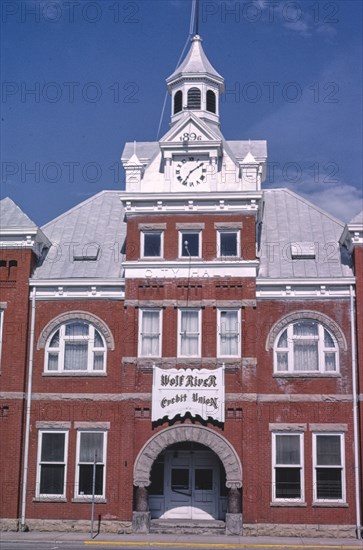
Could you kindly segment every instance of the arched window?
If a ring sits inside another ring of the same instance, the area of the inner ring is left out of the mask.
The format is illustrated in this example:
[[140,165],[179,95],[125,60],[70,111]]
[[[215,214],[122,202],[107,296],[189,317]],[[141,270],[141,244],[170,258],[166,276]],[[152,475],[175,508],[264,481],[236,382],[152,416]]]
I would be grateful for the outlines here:
[[63,324],[54,331],[48,338],[45,348],[45,372],[67,372],[71,373],[92,372],[104,372],[106,368],[106,345],[103,337],[97,329],[91,324],[82,320],[74,320]]
[[308,373],[333,373],[338,371],[339,365],[339,352],[336,338],[333,335],[327,328],[316,320],[306,318],[291,323],[282,330],[277,336],[274,347],[274,371],[277,373],[295,373],[299,374]]
[[216,97],[215,93],[211,90],[208,90],[207,92],[206,99],[207,111],[214,113],[216,113]]
[[178,113],[182,111],[182,105],[183,97],[182,90],[181,92],[180,90],[176,92],[174,98],[174,114]]
[[200,89],[196,88],[190,88],[188,91],[188,95],[187,108],[191,110],[194,109],[200,109],[201,107],[201,93]]

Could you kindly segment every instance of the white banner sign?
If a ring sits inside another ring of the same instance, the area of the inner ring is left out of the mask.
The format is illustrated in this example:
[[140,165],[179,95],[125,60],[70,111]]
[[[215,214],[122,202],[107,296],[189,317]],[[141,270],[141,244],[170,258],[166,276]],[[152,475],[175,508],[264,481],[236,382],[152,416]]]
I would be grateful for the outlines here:
[[224,389],[224,367],[213,370],[203,369],[170,369],[166,370],[153,366],[152,416],[152,421],[156,421],[165,417],[171,419],[178,415],[184,416],[188,412],[193,416],[197,415],[206,420],[210,417],[220,422],[224,422],[224,397],[225,393]]

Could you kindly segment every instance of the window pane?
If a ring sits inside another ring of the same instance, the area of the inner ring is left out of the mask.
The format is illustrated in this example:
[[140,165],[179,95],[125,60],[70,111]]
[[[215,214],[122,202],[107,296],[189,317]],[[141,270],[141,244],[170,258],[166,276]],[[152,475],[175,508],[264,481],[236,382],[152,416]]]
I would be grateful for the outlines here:
[[277,352],[277,370],[280,371],[287,371],[288,369],[288,353],[286,352]]
[[336,356],[335,352],[325,352],[325,370],[328,371],[336,371]]
[[93,370],[100,371],[104,370],[103,369],[104,361],[104,352],[94,352],[94,361]]
[[77,338],[82,337],[87,337],[89,333],[89,326],[87,323],[79,322],[74,322],[66,325],[65,330],[65,335],[68,336],[72,336]]
[[287,338],[287,329],[285,329],[283,333],[281,335],[278,342],[277,347],[282,348],[287,348],[287,343],[288,345]]
[[58,353],[48,353],[48,370],[53,371],[59,370],[58,369]]
[[300,464],[300,435],[276,435],[276,464]]
[[222,356],[237,355],[238,353],[239,330],[238,323],[238,313],[235,311],[221,311],[220,316],[220,321],[221,325],[220,330],[220,352]]
[[294,323],[293,330],[293,334],[296,336],[304,338],[307,337],[314,336],[318,336],[318,326],[316,322],[311,320],[305,320]]
[[195,489],[198,490],[207,490],[209,491],[213,490],[213,470],[209,469],[196,469],[195,472]]
[[301,498],[300,470],[299,468],[276,468],[276,498],[284,498],[288,499],[297,498]]
[[198,321],[199,313],[196,311],[182,311],[181,314],[181,332],[194,333],[198,332]]
[[334,348],[335,346],[333,338],[331,336],[325,328],[324,330],[324,345],[325,347]]
[[152,232],[148,233],[144,233],[144,256],[151,257],[160,257],[161,253],[161,234],[157,232]]
[[237,256],[237,232],[220,232],[220,256]]
[[317,499],[331,499],[333,500],[342,499],[342,470],[339,468],[318,468],[316,473],[317,475]]
[[299,341],[294,341],[294,371],[319,371],[318,354],[318,341],[312,340],[303,340]]
[[44,433],[42,436],[42,440],[41,461],[52,462],[63,462],[64,460],[65,433]]
[[[79,484],[78,491],[79,495],[92,495],[93,473],[93,464],[91,465],[79,465]],[[96,465],[95,488],[95,495],[103,495],[103,473],[104,469],[103,465]]]
[[64,465],[41,465],[40,486],[40,494],[62,495],[64,491]]
[[182,257],[199,256],[199,233],[182,233],[181,240],[182,238],[182,249],[181,253]]
[[96,329],[94,332],[94,347],[104,347],[104,345],[101,337],[98,331]]
[[336,435],[322,435],[320,436],[316,436],[317,452],[317,465],[341,465],[341,455],[340,440],[340,436]]
[[189,469],[175,468],[174,467],[171,471],[171,484],[172,490],[188,490],[189,488]]
[[143,311],[142,316],[141,339],[141,356],[158,356],[160,353],[159,349],[160,331],[160,311]]
[[50,342],[49,347],[54,347],[58,348],[59,346],[59,329],[53,336]]
[[64,370],[87,370],[88,350],[88,342],[74,342],[70,341],[65,343],[64,362]]
[[103,462],[103,439],[104,434],[95,432],[82,432],[80,435],[81,438],[80,443],[80,462],[93,462],[95,458],[95,454],[96,452],[98,462]]

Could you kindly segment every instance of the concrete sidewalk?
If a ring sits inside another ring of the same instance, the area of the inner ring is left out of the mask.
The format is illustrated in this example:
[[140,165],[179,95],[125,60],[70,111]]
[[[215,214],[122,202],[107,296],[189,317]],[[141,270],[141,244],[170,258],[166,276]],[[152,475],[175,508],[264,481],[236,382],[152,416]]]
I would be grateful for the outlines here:
[[115,543],[115,547],[121,548],[125,546],[137,548],[140,544],[163,547],[170,543],[181,548],[196,544],[202,549],[225,548],[261,548],[261,546],[268,546],[272,549],[282,549],[286,547],[317,549],[321,548],[328,549],[363,549],[363,541],[354,539],[313,538],[273,537],[214,536],[192,535],[162,535],[154,534],[144,535],[100,533],[92,540],[89,533],[71,532],[40,532],[36,531],[26,532],[8,532],[0,532],[0,542],[37,542],[48,543],[84,542],[86,548],[96,547],[103,542]]

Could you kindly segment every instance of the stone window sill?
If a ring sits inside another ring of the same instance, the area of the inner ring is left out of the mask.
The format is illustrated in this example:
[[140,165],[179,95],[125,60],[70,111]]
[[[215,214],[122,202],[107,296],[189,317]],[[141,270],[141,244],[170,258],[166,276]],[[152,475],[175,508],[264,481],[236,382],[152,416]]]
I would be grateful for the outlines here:
[[270,506],[273,507],[307,507],[307,503],[305,502],[290,502],[285,501],[281,502],[270,502]]
[[[92,499],[91,495],[90,497],[80,497],[74,498],[70,501],[73,503],[76,503],[91,504],[92,500]],[[96,496],[95,501],[95,503],[98,504],[105,504],[107,503],[107,499],[103,498],[97,498]]]
[[340,373],[332,372],[333,373],[314,372],[308,373],[310,372],[304,372],[300,373],[296,372],[279,372],[273,374],[273,378],[299,378],[297,379],[306,378],[339,378],[341,377]]
[[64,497],[57,498],[55,497],[48,497],[44,496],[46,497],[35,497],[31,500],[34,502],[36,502],[41,503],[39,502],[45,503],[43,502],[50,503],[66,503],[67,501],[68,500]]
[[71,372],[44,372],[43,371],[42,376],[47,377],[73,377],[71,378],[78,377],[106,377],[108,373],[102,372],[83,372],[73,371]]
[[314,507],[336,508],[348,508],[349,506],[349,504],[348,503],[340,502],[315,502],[311,505]]

